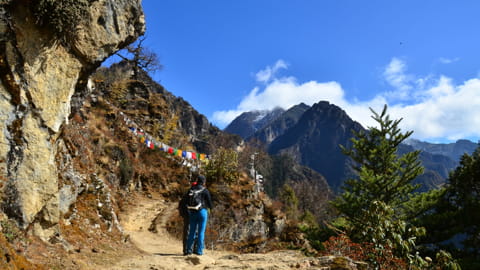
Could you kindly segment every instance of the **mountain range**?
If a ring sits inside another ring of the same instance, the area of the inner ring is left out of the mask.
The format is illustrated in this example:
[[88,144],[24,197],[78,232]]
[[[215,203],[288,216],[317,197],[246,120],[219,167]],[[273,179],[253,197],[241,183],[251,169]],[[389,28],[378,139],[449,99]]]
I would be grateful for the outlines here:
[[[353,135],[352,131],[366,131],[360,124],[352,120],[343,109],[326,101],[321,101],[310,106],[302,103],[292,107],[287,110],[277,109],[270,111],[258,111],[244,112],[229,124],[223,131],[239,135],[247,141],[257,140],[263,143],[271,155],[287,154],[302,165],[309,167],[324,176],[332,190],[339,191],[345,179],[349,177],[352,172],[349,165],[351,161],[342,153],[340,145],[349,147]],[[427,190],[442,185],[447,178],[450,172],[458,166],[460,158],[464,153],[471,154],[478,145],[468,140],[460,140],[454,143],[444,144],[435,144],[412,139],[408,139],[399,148],[399,154],[416,150],[420,150],[420,159],[425,169],[424,173],[415,180],[422,185],[421,190]]]

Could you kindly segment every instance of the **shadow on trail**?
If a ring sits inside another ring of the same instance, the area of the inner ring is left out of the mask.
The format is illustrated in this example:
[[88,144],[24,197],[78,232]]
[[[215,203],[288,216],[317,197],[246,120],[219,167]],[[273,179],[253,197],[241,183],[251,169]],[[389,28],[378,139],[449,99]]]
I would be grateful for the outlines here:
[[170,253],[153,253],[153,255],[162,256],[173,256],[184,257],[183,254],[180,254],[176,253],[178,254]]

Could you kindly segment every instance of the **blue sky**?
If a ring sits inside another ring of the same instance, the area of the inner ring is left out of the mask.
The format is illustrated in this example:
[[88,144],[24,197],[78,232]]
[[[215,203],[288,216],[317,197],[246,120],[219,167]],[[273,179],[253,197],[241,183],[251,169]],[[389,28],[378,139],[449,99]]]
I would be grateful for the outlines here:
[[182,97],[221,129],[243,111],[271,109],[277,106],[287,108],[301,102],[311,105],[321,100],[326,100],[344,109],[350,117],[359,122],[365,127],[372,126],[370,107],[378,111],[387,103],[392,118],[403,118],[401,129],[414,131],[412,137],[431,142],[447,142],[466,137],[476,142],[480,137],[480,18],[480,1],[462,1],[424,0],[420,1],[294,0],[142,0],[147,26],[145,45],[158,54],[165,69],[154,74],[154,78],[175,95]]

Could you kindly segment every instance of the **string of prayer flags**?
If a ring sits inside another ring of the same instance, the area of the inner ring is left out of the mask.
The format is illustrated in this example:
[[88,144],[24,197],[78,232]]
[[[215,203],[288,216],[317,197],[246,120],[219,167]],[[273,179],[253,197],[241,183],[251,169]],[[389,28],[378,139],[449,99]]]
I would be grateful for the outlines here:
[[147,148],[154,149],[154,143],[150,140],[146,139],[145,143],[146,143]]
[[[145,143],[146,147],[150,149],[157,149],[161,151],[165,152],[174,156],[182,157],[182,165],[192,168],[189,169],[197,169],[200,165],[195,162],[190,162],[193,160],[200,160],[205,164],[209,164],[209,155],[188,151],[183,150],[169,146],[162,142],[158,142],[150,135],[143,131],[145,130],[140,129],[136,123],[128,118],[124,113],[116,109],[119,113],[123,119],[128,128],[135,136],[139,137],[141,143]],[[104,101],[108,104],[111,105],[108,101]]]
[[[135,135],[139,138],[140,142],[145,144],[147,148],[151,149],[155,149],[155,148],[173,155],[174,156],[183,157],[181,158],[192,160],[199,160],[204,161],[208,159],[208,155],[180,149],[172,147],[160,142],[156,142],[150,135],[146,133],[141,129],[129,125],[128,129]],[[132,121],[122,114],[125,122],[128,123],[134,124]]]

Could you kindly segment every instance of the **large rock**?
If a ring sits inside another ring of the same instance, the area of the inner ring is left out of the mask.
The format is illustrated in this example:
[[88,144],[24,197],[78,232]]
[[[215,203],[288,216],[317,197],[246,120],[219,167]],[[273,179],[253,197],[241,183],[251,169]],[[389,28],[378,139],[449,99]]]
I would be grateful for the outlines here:
[[143,11],[139,0],[107,0],[89,1],[90,19],[80,23],[69,44],[56,40],[50,28],[37,26],[35,17],[24,1],[1,0],[0,5],[0,125],[0,184],[2,194],[2,209],[11,217],[15,218],[23,228],[35,222],[34,231],[46,240],[54,233],[59,220],[59,199],[58,174],[55,162],[58,134],[70,113],[70,99],[75,92],[84,89],[89,75],[104,59],[131,42],[144,33],[145,27]]

